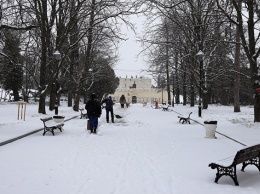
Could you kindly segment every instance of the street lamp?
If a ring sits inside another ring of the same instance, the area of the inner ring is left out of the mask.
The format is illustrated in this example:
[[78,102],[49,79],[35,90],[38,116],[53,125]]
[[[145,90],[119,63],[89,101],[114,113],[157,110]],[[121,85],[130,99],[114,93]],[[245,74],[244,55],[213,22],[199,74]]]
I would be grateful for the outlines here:
[[173,83],[172,92],[173,97],[172,100],[172,107],[174,107],[174,100],[175,96],[174,85],[175,85],[174,80],[175,69],[173,67],[172,74],[172,82],[173,80],[172,85]]
[[[57,98],[58,84],[59,86],[58,81],[58,73],[56,72],[56,79],[55,84],[54,82],[52,87],[55,87],[55,93],[54,97],[53,95],[51,95],[51,99],[52,97],[54,101],[55,99],[55,103],[54,107],[55,111],[55,115],[58,115],[58,100]],[[61,54],[57,49],[53,54],[54,59],[58,62],[61,58]],[[58,71],[58,65],[57,65],[56,69],[57,67],[57,70],[56,71]]]
[[162,75],[160,73],[159,77],[160,85],[161,85],[162,97],[162,105],[164,103],[163,99],[164,85],[164,79]]
[[88,71],[89,73],[90,77],[91,75],[91,82],[89,88],[90,89],[93,84],[94,80],[93,73],[93,69],[91,68],[90,67]]
[[92,74],[93,70],[91,67],[88,71],[90,73],[91,77],[91,81],[93,84],[93,72]]
[[201,117],[202,115],[201,99],[202,89],[202,73],[203,65],[204,53],[200,50],[196,55],[197,60],[200,62],[199,71],[199,78],[200,76],[199,85],[199,101],[198,112],[198,116]]
[[164,89],[162,84],[162,105],[164,103],[163,98],[163,89]]
[[53,54],[55,60],[58,60],[56,61],[60,60],[61,56],[61,54],[57,49]]

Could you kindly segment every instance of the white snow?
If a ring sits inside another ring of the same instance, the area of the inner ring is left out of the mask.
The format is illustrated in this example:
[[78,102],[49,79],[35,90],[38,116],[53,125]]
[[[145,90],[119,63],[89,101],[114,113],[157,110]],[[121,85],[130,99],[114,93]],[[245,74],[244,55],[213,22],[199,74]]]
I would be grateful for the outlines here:
[[[210,105],[208,110],[202,110],[202,118],[198,118],[198,107],[178,105],[170,107],[170,111],[163,111],[159,109],[155,109],[150,105],[135,104],[125,109],[120,108],[119,104],[115,105],[114,112],[124,118],[119,119],[115,118],[115,123],[106,123],[105,109],[99,121],[98,135],[90,134],[86,129],[87,119],[80,119],[80,112],[74,112],[71,108],[67,108],[65,102],[59,108],[59,115],[65,116],[65,120],[74,116],[78,117],[65,122],[64,131],[55,130],[55,136],[48,132],[43,136],[41,131],[0,147],[0,194],[7,194],[142,194],[228,194],[232,193],[241,194],[255,194],[260,193],[260,173],[255,166],[247,166],[244,172],[240,171],[242,165],[237,165],[237,175],[240,186],[235,186],[231,178],[225,176],[220,179],[218,185],[214,182],[216,171],[208,167],[209,163],[218,161],[234,155],[238,150],[251,145],[260,143],[260,124],[253,122],[253,107],[241,107],[241,112],[234,114],[232,106],[216,106]],[[0,143],[43,127],[43,123],[39,118],[53,116],[54,112],[47,111],[46,115],[38,114],[38,104],[27,104],[25,121],[17,119],[18,111],[17,103],[0,102]],[[204,126],[192,120],[202,123],[206,120],[218,120],[216,139],[205,138],[205,131]],[[180,124],[178,118],[179,113],[186,117],[191,111],[191,124]],[[84,109],[84,103],[79,106]]]

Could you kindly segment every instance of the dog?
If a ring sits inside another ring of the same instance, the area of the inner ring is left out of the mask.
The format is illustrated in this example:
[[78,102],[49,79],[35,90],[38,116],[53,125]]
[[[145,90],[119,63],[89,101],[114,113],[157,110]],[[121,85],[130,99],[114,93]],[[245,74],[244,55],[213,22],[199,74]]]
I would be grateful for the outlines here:
[[189,123],[190,125],[190,115],[193,113],[191,112],[188,117],[184,117],[178,116],[179,120],[180,123],[182,120],[182,124],[185,123]]

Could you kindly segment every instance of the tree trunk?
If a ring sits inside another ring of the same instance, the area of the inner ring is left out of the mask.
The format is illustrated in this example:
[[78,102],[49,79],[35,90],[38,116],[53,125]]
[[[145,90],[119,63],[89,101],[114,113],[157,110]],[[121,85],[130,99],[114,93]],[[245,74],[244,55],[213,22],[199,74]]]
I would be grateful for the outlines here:
[[[240,58],[241,50],[240,52],[241,47],[240,42],[240,32],[238,26],[236,28],[236,38],[235,53],[234,68],[236,72],[235,71],[234,80],[234,112],[240,112],[240,101],[239,97],[240,87],[240,73],[239,75],[240,69]],[[241,5],[242,1],[240,0],[238,2],[238,4],[241,10]]]
[[260,122],[260,94],[256,95],[255,94],[255,98],[254,111],[254,116],[255,114],[254,122]]
[[[78,21],[78,15],[77,10],[72,9],[71,12],[70,16],[73,18],[75,18],[74,20],[76,24],[74,25],[69,37],[70,37],[70,43],[71,45],[75,45],[73,48],[71,53],[69,57],[70,57],[69,71],[69,75],[68,92],[68,107],[72,107],[73,96],[73,92],[75,89],[75,85],[73,79],[73,75],[75,67],[77,67],[79,64],[79,43],[77,42],[79,38],[79,34],[78,25],[76,22]],[[74,0],[70,2],[73,6],[75,4]]]
[[166,77],[167,81],[166,85],[168,98],[168,104],[171,105],[171,98],[170,83],[169,68],[169,48],[168,43],[169,41],[168,28],[166,23],[166,36],[167,40],[166,49]]
[[207,109],[208,107],[208,100],[209,96],[208,98],[208,92],[204,93],[202,95],[202,106],[203,104],[202,109]]
[[172,73],[172,107],[174,107],[174,102],[175,104],[174,100],[175,96],[175,92],[174,85],[175,87],[174,77],[174,73]]
[[187,80],[186,71],[186,67],[185,65],[183,80],[183,105],[186,105],[187,103],[187,86],[186,85],[187,81],[186,78]]
[[69,89],[68,94],[68,107],[72,107],[73,95],[71,89]]
[[180,104],[180,95],[179,80],[178,72],[176,69],[176,77],[175,75],[176,79],[176,83],[175,81],[176,85],[175,83],[176,87],[175,86],[176,89],[176,97],[175,101],[176,99],[176,104]]
[[47,1],[43,1],[41,5],[37,5],[39,6],[38,9],[42,11],[41,13],[41,17],[39,17],[39,21],[41,28],[41,56],[40,75],[40,89],[39,87],[40,94],[40,98],[39,102],[38,113],[46,114],[45,105],[46,95],[48,87],[46,86],[47,82],[47,78],[50,73],[49,70],[47,73],[47,57],[49,53],[48,52],[48,48],[50,48],[50,29],[48,25],[48,16],[47,5]]
[[16,89],[13,88],[13,91],[14,101],[19,101],[19,94],[18,89],[14,88]]
[[195,97],[194,86],[195,85],[191,84],[191,88],[190,99],[190,106],[193,107],[194,107],[195,103]]
[[46,74],[46,47],[44,42],[42,45],[42,55],[41,59],[40,74],[40,96],[38,109],[38,113],[46,114],[45,105],[46,93],[45,89],[46,91],[46,76],[45,78]]
[[208,109],[208,101],[209,97],[207,85],[206,80],[207,82],[206,77],[206,69],[203,69],[202,73],[203,75],[203,82],[204,84],[202,86],[202,92],[203,90],[202,95],[202,109],[206,109],[204,110]]
[[[256,88],[260,88],[260,77],[257,73],[259,69],[258,65],[257,64],[257,58],[259,57],[259,53],[256,54],[256,43],[255,32],[256,24],[254,20],[255,15],[255,11],[254,7],[255,5],[255,1],[251,0],[246,1],[246,7],[248,12],[247,23],[247,37],[244,33],[244,23],[242,13],[237,1],[233,0],[232,1],[237,13],[237,22],[240,33],[241,42],[250,64],[251,75],[252,79],[251,78],[253,91],[255,91]],[[254,121],[256,122],[260,122],[260,96],[256,95],[255,94],[254,105]]]
[[[73,94],[74,86],[73,76],[74,62],[76,62],[72,59],[70,64],[69,71],[69,75],[68,90],[68,107],[72,107]],[[74,58],[73,55],[72,58]]]
[[56,102],[56,97],[57,99],[56,94],[56,86],[53,82],[50,87],[50,96],[49,105],[49,109],[50,111],[54,110]]
[[70,57],[71,62],[69,66],[69,74],[68,89],[68,107],[72,107],[73,95],[73,90],[75,89],[74,86],[73,75],[74,69],[76,62],[75,64],[75,59],[76,57],[74,55],[74,51],[73,51]]
[[86,62],[83,68],[82,74],[81,75],[77,86],[75,95],[74,102],[73,110],[75,111],[79,111],[79,103],[82,90],[83,87],[86,80],[88,69],[90,68],[91,60],[91,54],[93,35],[94,22],[95,12],[95,0],[92,0],[91,7],[90,22],[88,30],[88,36],[87,34],[88,40],[87,44],[86,57]]

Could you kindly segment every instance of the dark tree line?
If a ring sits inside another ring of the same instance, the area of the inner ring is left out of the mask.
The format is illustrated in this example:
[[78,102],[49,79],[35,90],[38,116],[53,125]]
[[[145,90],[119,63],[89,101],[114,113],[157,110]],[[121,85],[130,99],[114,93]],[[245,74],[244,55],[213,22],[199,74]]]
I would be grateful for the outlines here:
[[[39,113],[45,113],[46,97],[50,97],[50,110],[54,108],[56,102],[60,97],[61,93],[68,93],[68,105],[78,112],[80,98],[97,89],[99,98],[114,91],[118,83],[112,67],[118,62],[116,52],[119,41],[125,38],[120,31],[120,25],[124,24],[134,28],[132,24],[128,22],[127,16],[133,14],[145,14],[147,18],[146,34],[140,39],[144,46],[144,51],[149,58],[150,70],[161,85],[168,90],[168,103],[180,103],[180,95],[183,95],[183,105],[189,103],[192,107],[198,102],[198,95],[202,97],[203,110],[207,108],[209,103],[234,104],[234,111],[240,112],[240,103],[253,104],[255,113],[254,120],[260,123],[260,94],[256,92],[260,85],[259,64],[258,60],[260,52],[259,41],[260,5],[259,1],[251,0],[178,0],[172,1],[162,0],[121,0],[117,1],[111,0],[32,0],[20,0],[18,1],[8,1],[2,4],[0,10],[1,54],[1,74],[13,73],[16,79],[11,79],[18,84],[14,87],[6,84],[10,89],[15,90],[23,89],[25,94],[29,88],[33,87],[39,90]],[[58,50],[61,54],[59,61],[54,59],[53,53]],[[198,61],[197,54],[201,50],[204,54],[203,61]],[[4,83],[5,76],[1,76],[1,83]],[[174,101],[170,96],[174,93]],[[3,68],[5,64],[9,68]]]

